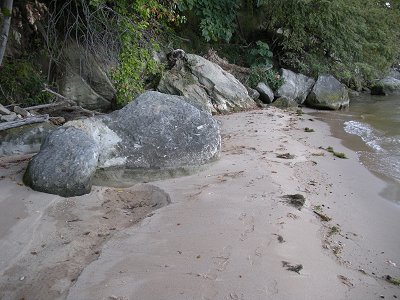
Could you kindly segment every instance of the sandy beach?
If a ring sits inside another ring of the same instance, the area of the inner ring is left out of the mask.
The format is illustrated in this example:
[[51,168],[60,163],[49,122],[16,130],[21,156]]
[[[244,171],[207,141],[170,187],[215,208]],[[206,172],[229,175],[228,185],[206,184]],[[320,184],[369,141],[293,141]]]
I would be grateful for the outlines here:
[[[384,197],[387,183],[375,176],[359,163],[356,153],[342,145],[341,140],[332,137],[329,126],[306,113],[301,115],[271,108],[215,117],[221,122],[222,150],[220,159],[197,173],[183,177],[166,179],[125,188],[95,186],[89,195],[67,198],[36,192],[22,184],[22,176],[29,157],[14,159],[0,158],[0,299],[127,299],[131,300],[224,299],[242,300],[275,299],[400,299],[400,287],[393,283],[400,278],[400,206]],[[288,195],[304,195],[305,204],[294,208]],[[328,147],[345,154],[348,159],[341,159],[326,151]],[[305,132],[306,126],[315,132]]]

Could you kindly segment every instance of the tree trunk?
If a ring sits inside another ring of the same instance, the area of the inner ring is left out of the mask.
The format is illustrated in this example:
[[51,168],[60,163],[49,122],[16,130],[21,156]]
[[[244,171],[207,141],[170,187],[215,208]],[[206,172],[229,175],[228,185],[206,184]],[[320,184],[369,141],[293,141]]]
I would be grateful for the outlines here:
[[3,0],[2,6],[1,9],[3,16],[3,22],[0,33],[0,65],[1,67],[2,63],[6,48],[11,21],[12,10],[13,4],[13,0]]

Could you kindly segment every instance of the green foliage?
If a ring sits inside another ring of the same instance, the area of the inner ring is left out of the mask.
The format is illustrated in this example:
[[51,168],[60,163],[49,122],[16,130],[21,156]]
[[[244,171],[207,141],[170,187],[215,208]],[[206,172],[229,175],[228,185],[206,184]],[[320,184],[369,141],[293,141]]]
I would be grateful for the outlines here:
[[228,42],[237,28],[236,19],[236,15],[240,6],[240,0],[183,0],[178,3],[179,8],[182,12],[186,12],[190,11],[200,18],[200,29],[202,35],[206,41],[214,41],[223,40]]
[[42,91],[46,82],[46,78],[41,73],[36,65],[35,66],[31,59],[6,59],[3,63],[0,74],[0,102],[5,105],[19,103],[28,105],[32,105],[46,103],[50,100],[51,96],[47,93]]
[[257,66],[259,65],[264,66],[268,66],[272,64],[272,59],[273,55],[272,51],[270,51],[268,44],[261,41],[257,41],[256,43],[256,47],[251,50],[248,56],[248,62],[250,66]]
[[[276,0],[263,0],[262,5],[267,14],[263,22],[268,26],[267,30],[275,37],[273,48],[281,63],[296,69],[301,72],[315,76],[321,73],[329,72],[349,84],[355,86],[359,85],[360,81],[370,80],[393,63],[399,52],[398,43],[400,30],[398,1],[351,0],[288,0],[284,1]],[[386,6],[386,2],[391,2],[391,7]]]
[[[180,22],[181,20],[175,9],[176,5],[175,1],[141,0],[130,1],[128,0],[121,0],[116,2],[113,8],[119,15],[117,29],[120,46],[119,63],[116,69],[112,72],[111,76],[114,82],[117,92],[117,105],[122,106],[133,100],[139,93],[143,92],[146,80],[150,77],[159,74],[164,68],[153,59],[153,52],[160,49],[156,39],[162,29],[166,29],[169,23],[174,22]],[[101,0],[91,0],[90,4],[96,8],[105,8],[107,1]]]
[[258,83],[263,82],[267,83],[270,88],[274,91],[275,91],[284,84],[284,80],[277,72],[272,69],[260,66],[256,66],[251,68],[251,73],[249,79],[249,84],[252,88],[256,87]]
[[148,47],[139,47],[142,36],[142,34],[136,30],[130,22],[125,22],[126,33],[122,35],[122,41],[121,50],[119,56],[119,64],[116,70],[111,74],[117,91],[117,106],[124,106],[135,98],[139,94],[144,91],[144,84],[147,77],[161,72],[162,67],[152,58],[152,50],[158,46],[153,42],[151,42],[146,45]]

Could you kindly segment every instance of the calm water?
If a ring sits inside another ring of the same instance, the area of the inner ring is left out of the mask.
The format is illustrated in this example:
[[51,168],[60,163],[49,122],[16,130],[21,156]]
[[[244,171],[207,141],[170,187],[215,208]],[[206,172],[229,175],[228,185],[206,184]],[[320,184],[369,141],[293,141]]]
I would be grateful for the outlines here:
[[350,110],[344,113],[349,119],[344,122],[344,130],[350,134],[359,136],[369,148],[363,151],[358,151],[361,161],[369,168],[373,171],[385,176],[391,177],[400,183],[400,96],[391,96],[381,97],[365,95],[352,99]]
[[[390,181],[390,189],[388,198],[400,202],[400,96],[382,96],[360,95],[361,96],[351,98],[350,108],[346,111],[330,112],[324,115],[323,119],[329,119],[336,128],[333,133],[343,139],[345,145],[357,152],[361,163],[365,165],[372,172]],[[337,129],[338,120],[340,125]]]

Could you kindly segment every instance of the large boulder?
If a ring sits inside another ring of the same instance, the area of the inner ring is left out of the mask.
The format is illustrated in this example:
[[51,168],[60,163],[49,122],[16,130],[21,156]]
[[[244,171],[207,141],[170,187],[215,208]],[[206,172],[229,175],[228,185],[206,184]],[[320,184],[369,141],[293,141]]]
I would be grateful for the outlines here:
[[389,73],[386,77],[379,81],[373,86],[371,90],[371,94],[376,95],[400,95],[400,72],[394,69],[391,69]]
[[171,70],[164,73],[157,89],[161,92],[175,95],[179,95],[198,100],[204,103],[212,113],[226,113],[234,111],[250,109],[256,107],[256,103],[249,95],[245,87],[232,75],[224,70],[216,64],[200,56],[190,54],[186,54],[180,58],[184,62],[178,62]]
[[220,132],[218,124],[208,112],[191,104],[189,100],[183,97],[168,95],[157,92],[146,92],[138,97],[122,109],[107,115],[97,116],[92,118],[68,122],[61,128],[52,133],[46,140],[37,156],[31,161],[25,176],[25,182],[36,190],[67,196],[78,195],[90,191],[91,179],[97,169],[114,168],[150,170],[172,170],[188,166],[197,166],[218,158],[220,152],[221,142]]
[[308,96],[305,103],[309,106],[313,108],[321,109],[336,110],[349,106],[349,101],[350,103],[348,92],[346,86],[338,81],[336,78],[330,75],[320,75],[312,90]]
[[35,190],[67,197],[82,195],[91,191],[91,182],[97,166],[99,151],[97,143],[87,134],[83,131],[79,129],[71,127],[61,127],[49,134],[42,145],[40,152],[30,161],[24,176],[24,183]]
[[315,80],[302,74],[298,74],[286,69],[281,69],[281,76],[284,81],[283,85],[276,91],[275,95],[277,98],[282,97],[289,99],[295,100],[298,104],[302,104],[306,99],[312,88],[315,83]]
[[[192,165],[201,165],[217,157],[219,153],[221,144],[219,126],[210,114],[192,105],[183,97],[149,91],[141,95],[122,109],[103,117],[96,119],[104,125],[93,127],[93,121],[87,121],[82,127],[96,139],[102,138],[112,143],[100,143],[99,167],[106,167],[123,166],[129,168],[139,168],[156,169],[163,168],[172,169]],[[101,128],[105,126],[100,132],[95,132],[93,128]],[[72,122],[65,125],[73,125]]]

